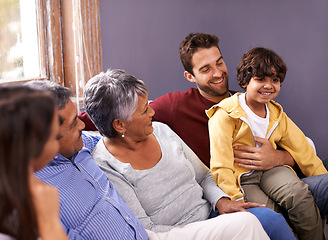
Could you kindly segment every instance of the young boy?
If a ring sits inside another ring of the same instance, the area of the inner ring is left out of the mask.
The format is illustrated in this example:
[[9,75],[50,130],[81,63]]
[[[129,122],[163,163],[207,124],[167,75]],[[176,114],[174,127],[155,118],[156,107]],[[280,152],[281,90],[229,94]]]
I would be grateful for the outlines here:
[[315,151],[302,132],[287,116],[280,105],[273,101],[280,91],[280,86],[285,77],[287,68],[281,57],[271,50],[263,48],[254,48],[244,54],[237,68],[237,78],[239,84],[247,93],[237,93],[233,96],[222,101],[206,111],[209,118],[209,126],[211,157],[210,165],[212,176],[221,189],[229,195],[232,200],[252,201],[264,204],[277,211],[282,211],[288,214],[288,217],[300,239],[322,239],[322,224],[320,214],[307,185],[303,183],[289,167],[281,166],[265,171],[250,170],[240,167],[234,163],[233,147],[237,145],[250,145],[257,146],[256,137],[268,138],[274,147],[280,146],[290,153],[304,174],[308,176],[323,174],[327,172],[320,159],[315,155]]

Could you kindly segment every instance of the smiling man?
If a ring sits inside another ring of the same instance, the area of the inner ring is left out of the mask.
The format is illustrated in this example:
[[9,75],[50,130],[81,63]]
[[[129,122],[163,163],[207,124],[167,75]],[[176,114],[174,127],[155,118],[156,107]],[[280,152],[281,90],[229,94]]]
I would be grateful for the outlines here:
[[210,158],[208,130],[208,118],[204,112],[215,104],[235,93],[228,90],[228,71],[222,55],[218,45],[219,40],[216,36],[203,33],[196,34],[189,34],[182,42],[179,50],[180,54],[180,58],[185,69],[184,75],[187,80],[196,84],[197,88],[191,88],[184,92],[178,91],[166,94],[154,100],[150,105],[156,112],[152,120],[162,122],[167,124],[177,133],[208,167]]
[[228,71],[220,51],[217,47],[211,47],[209,48],[205,48],[199,49],[197,53],[194,54],[192,58],[192,62],[195,67],[190,71],[192,72],[186,71],[184,73],[185,78],[191,82],[195,83],[201,95],[207,99],[213,102],[217,102],[229,96],[228,87]]

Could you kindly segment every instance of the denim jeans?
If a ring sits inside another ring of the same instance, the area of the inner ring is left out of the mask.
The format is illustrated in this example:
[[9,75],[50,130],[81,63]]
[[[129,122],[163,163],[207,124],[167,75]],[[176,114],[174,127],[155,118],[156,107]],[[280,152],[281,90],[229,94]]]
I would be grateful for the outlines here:
[[[295,239],[295,238],[284,217],[280,214],[268,208],[264,207],[257,207],[255,208],[251,208],[247,209],[248,211],[252,213],[258,218],[262,225],[266,233],[267,233],[271,240],[291,240]],[[219,215],[219,213],[212,211],[210,215],[210,218],[214,217]]]
[[319,208],[321,215],[321,217],[328,216],[328,174],[322,174],[324,175],[320,175],[303,178],[302,179],[303,182],[309,185],[309,188],[313,196],[314,200],[316,204]]
[[[310,177],[307,177],[300,179],[304,182],[309,185],[309,189],[311,192],[313,196],[314,200],[316,204],[319,208],[321,215],[321,217],[327,216],[328,218],[328,174],[321,174],[323,175],[319,175]],[[327,170],[328,168],[328,159],[323,159],[325,160],[322,160]]]

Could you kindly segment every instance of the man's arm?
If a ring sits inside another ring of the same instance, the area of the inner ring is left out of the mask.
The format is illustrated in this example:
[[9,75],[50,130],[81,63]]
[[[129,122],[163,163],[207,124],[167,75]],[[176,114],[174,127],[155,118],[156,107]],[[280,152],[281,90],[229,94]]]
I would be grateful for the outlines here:
[[86,131],[82,131],[82,136],[83,146],[88,149],[92,152],[94,148],[97,144],[100,139],[101,139],[101,135],[97,132],[97,134],[90,134],[90,132]]
[[258,147],[243,145],[236,146],[234,149],[234,155],[235,159],[234,161],[239,164],[240,167],[242,167],[253,170],[267,170],[277,166],[286,165],[290,165],[288,166],[294,167],[295,163],[291,155],[287,151],[283,150],[278,150],[274,149],[272,145],[268,139],[263,138],[255,137],[256,142],[262,143],[262,146]]
[[174,114],[173,108],[174,104],[174,99],[172,95],[173,94],[166,94],[164,95],[159,97],[149,103],[149,106],[155,111],[155,115],[153,117],[153,121],[158,121],[166,124],[170,126],[171,126],[172,119]]

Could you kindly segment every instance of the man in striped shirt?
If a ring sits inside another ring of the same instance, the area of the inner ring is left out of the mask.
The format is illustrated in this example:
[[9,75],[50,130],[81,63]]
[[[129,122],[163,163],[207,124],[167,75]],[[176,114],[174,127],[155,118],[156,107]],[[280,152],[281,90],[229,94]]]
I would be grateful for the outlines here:
[[57,187],[59,191],[61,207],[60,212],[61,221],[70,239],[137,239],[139,240],[148,239],[148,235],[139,221],[130,210],[115,189],[107,177],[94,161],[91,156],[91,152],[99,138],[82,134],[84,124],[77,116],[77,111],[75,106],[70,99],[70,91],[69,89],[48,81],[35,81],[28,84],[31,86],[47,90],[52,92],[59,110],[60,122],[60,126],[58,138],[60,145],[59,153],[52,160],[48,166],[36,173],[37,177],[44,181]]

